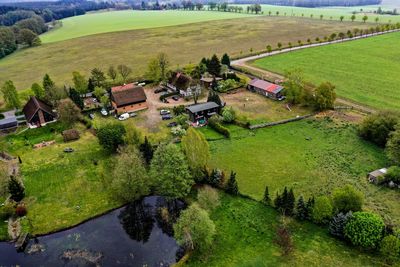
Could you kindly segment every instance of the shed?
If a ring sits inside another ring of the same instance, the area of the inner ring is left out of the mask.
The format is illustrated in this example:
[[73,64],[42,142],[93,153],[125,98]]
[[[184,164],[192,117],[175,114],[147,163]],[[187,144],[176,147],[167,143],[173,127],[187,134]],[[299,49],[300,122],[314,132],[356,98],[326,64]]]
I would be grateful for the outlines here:
[[251,80],[247,87],[248,89],[249,90],[270,98],[276,100],[280,100],[284,99],[283,94],[282,96],[283,87],[279,85],[271,83],[270,82],[258,79],[255,79]]
[[70,129],[63,131],[62,134],[64,141],[65,142],[76,140],[78,140],[80,137],[79,131],[75,129]]
[[0,130],[4,130],[14,128],[18,126],[18,122],[16,117],[14,116],[12,117],[10,117],[0,120]]
[[374,171],[369,173],[367,177],[370,183],[379,184],[380,182],[384,177],[387,172],[387,168],[382,168],[378,170],[376,170]]

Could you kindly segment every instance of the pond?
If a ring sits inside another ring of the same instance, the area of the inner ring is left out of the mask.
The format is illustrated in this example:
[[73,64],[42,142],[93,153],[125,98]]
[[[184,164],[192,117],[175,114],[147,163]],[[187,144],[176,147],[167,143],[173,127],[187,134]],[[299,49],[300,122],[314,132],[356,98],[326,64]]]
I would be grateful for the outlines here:
[[0,242],[0,266],[80,266],[169,266],[182,256],[182,251],[174,239],[172,226],[185,204],[179,200],[169,201],[162,197],[150,196],[121,208],[89,221],[68,230],[40,237],[35,240],[30,240],[24,252],[17,253],[13,243]]

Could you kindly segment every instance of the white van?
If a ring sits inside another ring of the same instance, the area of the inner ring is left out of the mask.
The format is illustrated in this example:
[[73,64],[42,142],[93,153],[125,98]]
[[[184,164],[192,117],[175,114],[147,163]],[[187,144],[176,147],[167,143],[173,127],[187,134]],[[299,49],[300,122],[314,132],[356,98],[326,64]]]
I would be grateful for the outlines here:
[[130,116],[128,113],[124,113],[120,115],[118,119],[121,121],[128,119]]

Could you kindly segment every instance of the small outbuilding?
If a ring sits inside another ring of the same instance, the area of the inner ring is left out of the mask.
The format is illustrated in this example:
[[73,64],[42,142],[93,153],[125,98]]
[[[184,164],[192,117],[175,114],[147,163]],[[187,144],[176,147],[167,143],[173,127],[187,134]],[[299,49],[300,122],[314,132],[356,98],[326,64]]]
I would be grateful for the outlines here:
[[283,100],[284,96],[282,95],[283,87],[279,85],[263,80],[258,79],[254,79],[252,80],[251,80],[247,87],[248,89],[249,90],[275,100]]
[[383,179],[387,172],[387,168],[382,168],[378,170],[376,170],[374,171],[369,173],[367,177],[370,183],[379,184],[382,179]]
[[175,91],[179,93],[182,97],[190,97],[194,95],[195,94],[200,94],[201,92],[201,88],[198,84],[194,83],[191,77],[183,73],[179,72],[174,72],[176,73],[172,73],[166,85],[167,88],[173,91]]
[[34,128],[44,126],[49,123],[57,121],[56,120],[56,114],[52,111],[52,107],[34,96],[32,96],[22,110],[25,116],[27,123],[30,128]]
[[207,89],[212,87],[212,84],[215,78],[216,83],[217,82],[218,82],[222,80],[222,78],[218,77],[202,77],[200,80],[201,84],[204,88],[208,88]]
[[131,112],[147,109],[148,108],[146,95],[142,86],[137,85],[133,83],[129,83],[131,84],[126,84],[121,86],[111,87],[111,102],[114,109],[117,115],[122,113]]
[[207,103],[202,103],[193,105],[186,107],[186,110],[189,116],[189,120],[193,122],[193,123],[197,123],[204,124],[207,120],[209,118],[213,115],[219,113],[220,107],[219,105],[214,102],[205,102]]
[[16,117],[14,116],[12,117],[10,117],[0,120],[0,130],[6,130],[10,129],[15,128],[18,126],[18,122]]

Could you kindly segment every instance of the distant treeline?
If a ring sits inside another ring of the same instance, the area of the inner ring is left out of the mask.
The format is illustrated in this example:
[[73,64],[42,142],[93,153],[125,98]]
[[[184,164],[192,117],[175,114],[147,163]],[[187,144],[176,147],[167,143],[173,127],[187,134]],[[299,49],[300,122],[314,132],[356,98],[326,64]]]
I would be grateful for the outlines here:
[[306,7],[310,7],[333,6],[352,6],[373,5],[380,4],[383,0],[235,0],[234,3],[241,4],[247,4],[252,3],[265,4],[276,5],[289,6]]

